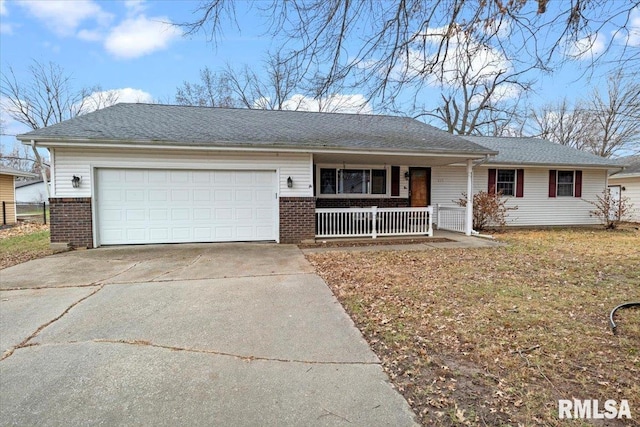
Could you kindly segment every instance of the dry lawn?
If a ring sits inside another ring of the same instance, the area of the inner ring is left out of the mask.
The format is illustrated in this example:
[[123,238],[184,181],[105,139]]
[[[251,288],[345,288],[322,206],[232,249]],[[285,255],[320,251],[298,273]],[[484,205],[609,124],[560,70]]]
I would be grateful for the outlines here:
[[640,233],[633,229],[612,232],[593,230],[516,231],[499,235],[498,239],[509,243],[507,247],[483,249],[440,249],[415,252],[331,252],[308,255],[381,359],[389,376],[414,409],[423,425],[583,425],[583,421],[558,420],[558,399],[628,399],[633,420],[607,420],[606,425],[640,425],[640,309],[633,308],[617,311],[618,334],[614,335],[607,324],[610,309],[623,302],[640,301]]
[[35,223],[24,223],[11,227],[0,230],[0,269],[6,268],[33,259],[44,257],[53,253],[50,248],[49,237],[49,226]]

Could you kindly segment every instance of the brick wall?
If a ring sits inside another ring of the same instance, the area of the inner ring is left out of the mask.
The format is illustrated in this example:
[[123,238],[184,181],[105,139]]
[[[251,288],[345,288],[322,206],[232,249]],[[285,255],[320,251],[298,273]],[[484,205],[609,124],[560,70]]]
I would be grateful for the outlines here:
[[406,198],[387,198],[383,199],[349,198],[318,198],[316,202],[316,208],[338,208],[361,207],[365,207],[376,206],[380,208],[409,207],[409,200]]
[[303,240],[315,238],[315,201],[313,197],[281,197],[279,200],[279,208],[280,222],[279,226],[280,230],[280,243],[298,243]]
[[51,243],[66,243],[75,248],[93,248],[91,198],[50,198],[50,227]]

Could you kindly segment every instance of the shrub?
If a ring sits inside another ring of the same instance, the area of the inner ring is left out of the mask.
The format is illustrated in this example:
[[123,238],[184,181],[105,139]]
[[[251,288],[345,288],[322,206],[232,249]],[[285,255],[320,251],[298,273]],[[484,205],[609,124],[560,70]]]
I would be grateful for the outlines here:
[[619,201],[612,197],[609,189],[605,189],[601,195],[596,195],[596,201],[591,201],[587,200],[587,202],[593,205],[594,209],[590,211],[590,214],[598,218],[606,229],[616,229],[620,222],[630,219],[633,207],[633,205],[628,197],[621,195]]
[[[501,192],[495,192],[497,193],[481,191],[473,195],[473,229],[477,231],[483,230],[490,226],[499,227],[504,227],[506,224],[506,218],[508,211],[517,210],[519,206],[507,206],[506,204],[508,199],[502,197]],[[464,192],[462,197],[454,202],[461,206],[466,208],[467,200],[467,196]]]

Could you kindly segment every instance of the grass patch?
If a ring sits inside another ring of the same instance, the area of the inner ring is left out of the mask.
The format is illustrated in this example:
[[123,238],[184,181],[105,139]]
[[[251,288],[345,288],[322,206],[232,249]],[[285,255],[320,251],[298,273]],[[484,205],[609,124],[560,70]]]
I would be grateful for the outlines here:
[[621,310],[615,315],[619,328],[617,337],[609,330],[608,317],[610,309],[623,302],[640,300],[640,235],[636,230],[605,231],[589,230],[510,231],[499,236],[508,246],[498,248],[454,249],[402,252],[330,252],[307,255],[352,317],[382,361],[389,376],[414,409],[423,425],[565,425],[567,421],[557,419],[557,399],[628,399],[633,420],[607,420],[608,425],[637,425],[640,413],[640,309]]
[[2,230],[0,230],[0,269],[6,268],[29,260],[38,258],[49,255],[53,253],[50,247],[50,236],[48,226],[36,224],[25,224]]

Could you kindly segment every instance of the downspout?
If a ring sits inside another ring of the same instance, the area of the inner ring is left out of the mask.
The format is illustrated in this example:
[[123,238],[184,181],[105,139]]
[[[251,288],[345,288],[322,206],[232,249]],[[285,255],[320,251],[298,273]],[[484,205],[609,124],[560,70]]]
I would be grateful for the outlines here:
[[43,179],[43,185],[44,185],[47,197],[47,200],[51,198],[50,193],[49,184],[47,178],[46,171],[43,164],[40,156],[37,150],[35,140],[31,140],[31,146],[35,156],[38,164],[39,164],[40,168],[41,175]]
[[467,159],[466,172],[467,170],[467,197],[466,210],[465,231],[465,235],[471,236],[473,231],[472,227],[473,215],[473,159]]

